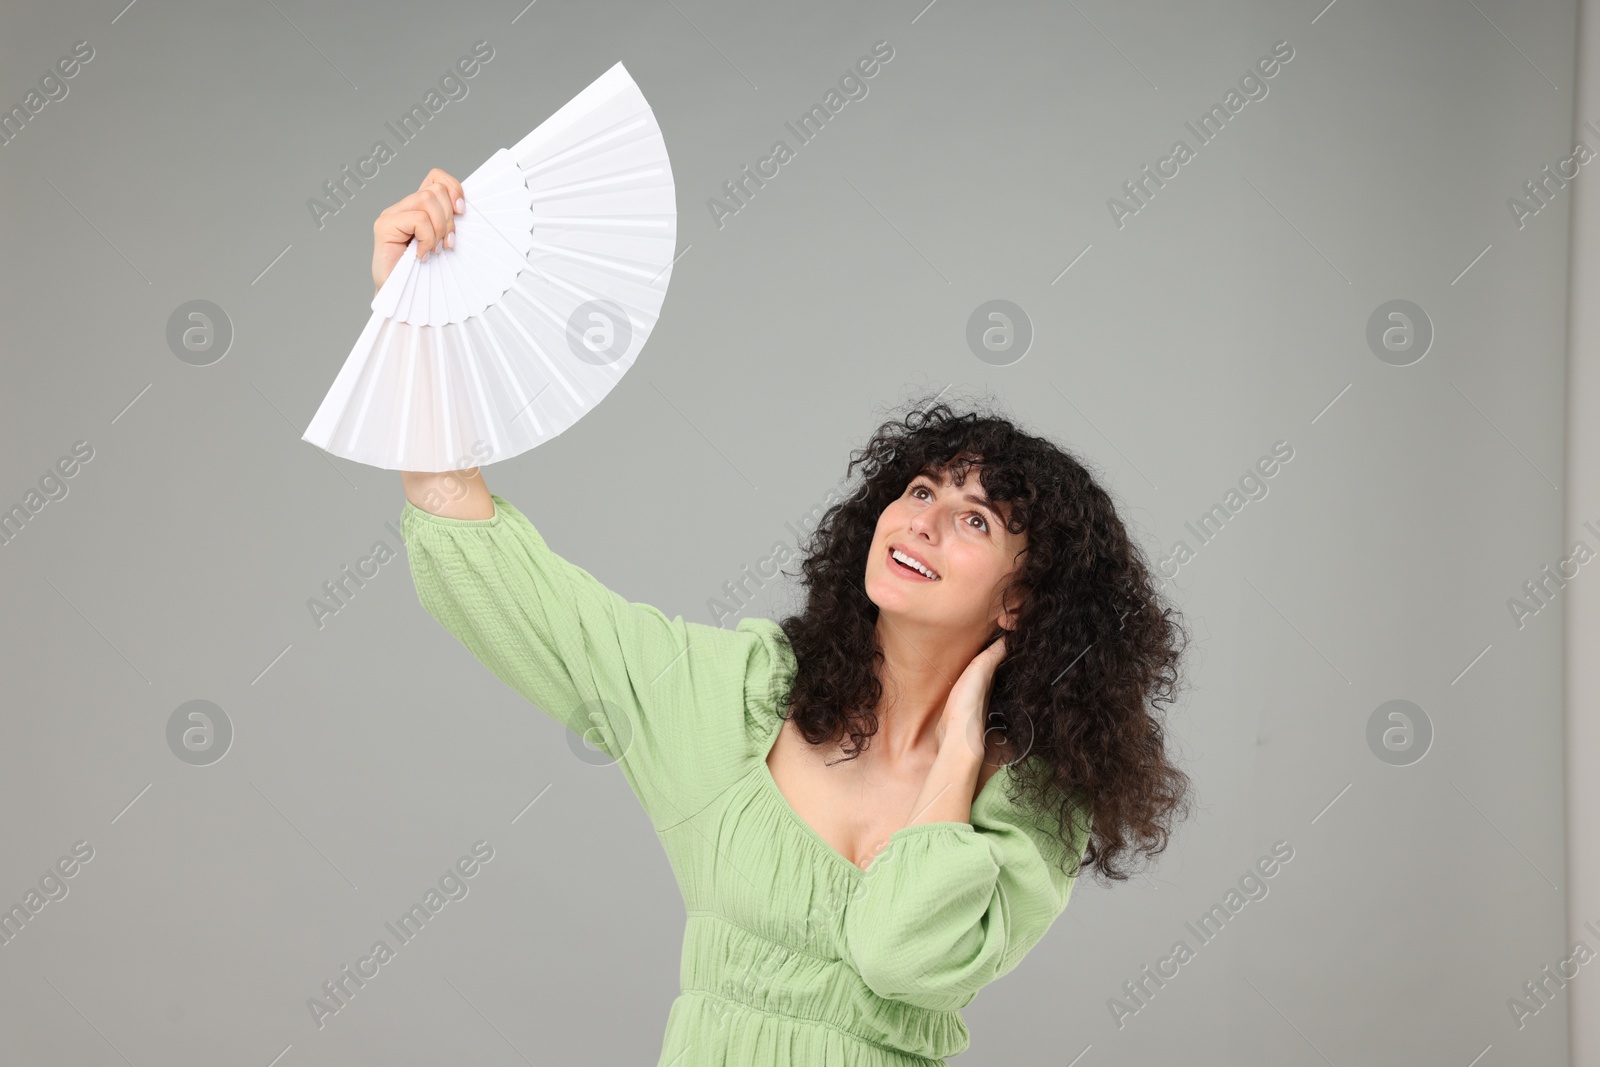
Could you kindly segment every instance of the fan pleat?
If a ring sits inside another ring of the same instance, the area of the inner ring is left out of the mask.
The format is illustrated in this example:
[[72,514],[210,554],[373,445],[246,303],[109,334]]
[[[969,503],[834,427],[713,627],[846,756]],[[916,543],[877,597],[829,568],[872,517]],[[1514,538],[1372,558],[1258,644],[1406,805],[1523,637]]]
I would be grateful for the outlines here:
[[605,158],[608,154],[626,150],[638,144],[647,144],[652,135],[653,119],[641,116],[622,121],[605,130],[583,139],[555,154],[538,158],[525,158],[513,152],[513,158],[531,182],[541,182],[547,173],[571,166],[601,169],[615,164]]
[[475,318],[465,322],[461,328],[463,352],[461,363],[472,382],[468,425],[483,428],[489,439],[485,441],[479,439],[466,443],[467,449],[477,455],[474,446],[480,443],[489,446],[491,458],[509,453],[510,447],[496,414],[484,381],[484,373],[479,361],[471,357],[471,334],[488,332],[483,319]]

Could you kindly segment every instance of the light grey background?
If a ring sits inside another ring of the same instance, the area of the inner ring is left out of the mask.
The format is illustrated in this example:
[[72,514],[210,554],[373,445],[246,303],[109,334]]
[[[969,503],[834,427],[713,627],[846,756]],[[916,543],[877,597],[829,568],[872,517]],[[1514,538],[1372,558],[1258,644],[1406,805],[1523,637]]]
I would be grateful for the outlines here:
[[[989,395],[1100,470],[1154,560],[1280,439],[1295,456],[1177,576],[1174,594],[1198,636],[1171,732],[1200,804],[1150,875],[1111,890],[1081,879],[1066,914],[1021,965],[967,1008],[973,1064],[1565,1064],[1565,997],[1516,1026],[1506,1001],[1564,956],[1559,611],[1515,623],[1506,601],[1560,557],[1567,203],[1563,193],[1519,230],[1505,201],[1571,150],[1574,11],[1572,3],[1260,4],[712,4],[205,5],[144,2],[6,12],[0,99],[9,108],[79,39],[96,55],[0,155],[6,200],[0,274],[8,332],[0,406],[0,507],[10,508],[80,439],[95,455],[0,555],[5,740],[0,754],[0,902],[8,907],[80,839],[95,855],[0,955],[0,1036],[6,1061],[33,1064],[654,1064],[676,983],[683,907],[660,847],[617,770],[584,766],[552,723],[491,675],[419,608],[402,553],[319,630],[306,602],[392,531],[403,501],[397,475],[331,458],[298,439],[367,317],[372,218],[438,165],[462,178],[622,59],[663,126],[679,194],[679,258],[661,320],[638,364],[598,409],[549,445],[486,470],[489,486],[532,516],[553,547],[633,600],[709,622],[708,602],[841,481],[849,451],[911,394]],[[305,1004],[478,839],[496,852],[458,900],[319,1031]],[[306,204],[481,38],[496,55],[347,207],[318,229]],[[1122,229],[1105,205],[1281,39],[1295,57]],[[224,760],[194,768],[167,749],[167,718],[192,698],[223,706],[237,733]],[[966,347],[967,316],[997,297],[1022,306],[1036,334],[1024,359],[996,368]],[[1395,368],[1367,347],[1368,316],[1396,297],[1419,303],[1436,331],[1425,359]],[[1420,763],[1390,767],[1368,750],[1367,719],[1397,697],[1421,706],[1436,734]],[[194,368],[167,347],[168,316],[194,298],[216,302],[236,332],[224,359]],[[1281,839],[1295,855],[1211,945],[1185,930]],[[810,145],[785,130],[881,39],[895,55]],[[797,157],[719,229],[705,203],[782,137]],[[1120,1028],[1107,1003],[1182,938],[1196,955]],[[743,613],[776,615],[792,601],[772,587]]]

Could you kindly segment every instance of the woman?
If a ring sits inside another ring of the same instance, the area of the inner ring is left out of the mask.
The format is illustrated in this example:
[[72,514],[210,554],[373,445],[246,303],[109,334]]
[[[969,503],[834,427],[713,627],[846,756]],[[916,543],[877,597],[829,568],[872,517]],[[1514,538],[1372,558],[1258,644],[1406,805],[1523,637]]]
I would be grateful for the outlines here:
[[[1188,778],[1168,761],[1154,705],[1173,700],[1181,630],[1104,492],[1073,458],[997,416],[960,415],[938,403],[882,426],[848,468],[863,467],[864,483],[820,520],[802,563],[806,609],[781,621],[747,617],[731,630],[686,621],[625,599],[549,548],[525,515],[487,489],[478,470],[404,474],[402,529],[420,602],[502,680],[618,763],[667,850],[687,903],[682,992],[670,1012],[660,1063],[684,1067],[882,1067],[934,1064],[969,1047],[960,1012],[984,985],[1014,968],[1061,913],[1083,862],[1109,880],[1126,879],[1125,858],[1164,850],[1174,814],[1186,810]],[[374,281],[380,286],[413,235],[423,256],[451,246],[455,215],[465,209],[459,182],[436,168],[418,191],[385,210],[375,225]]]

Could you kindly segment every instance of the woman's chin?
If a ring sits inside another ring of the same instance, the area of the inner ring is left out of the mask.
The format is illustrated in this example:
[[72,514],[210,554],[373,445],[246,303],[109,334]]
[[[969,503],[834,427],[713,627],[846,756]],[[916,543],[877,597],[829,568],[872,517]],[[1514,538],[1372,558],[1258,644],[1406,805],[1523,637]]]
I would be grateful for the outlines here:
[[919,603],[917,599],[898,589],[880,590],[870,586],[866,589],[868,597],[878,609],[880,620],[893,624],[922,627],[939,620],[927,603]]

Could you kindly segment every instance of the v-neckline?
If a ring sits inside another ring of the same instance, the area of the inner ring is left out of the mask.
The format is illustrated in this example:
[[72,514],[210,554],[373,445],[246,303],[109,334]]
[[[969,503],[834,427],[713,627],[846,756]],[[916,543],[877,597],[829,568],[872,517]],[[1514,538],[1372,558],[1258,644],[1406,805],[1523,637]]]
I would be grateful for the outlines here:
[[[768,759],[775,749],[787,720],[780,715],[776,717],[777,725],[772,738],[760,756],[758,772],[766,787],[770,791],[778,805],[799,828],[839,863],[843,865],[857,876],[865,875],[870,868],[871,862],[866,869],[859,866],[829,842],[804,819],[784,795],[771,771]],[[1006,764],[994,772],[974,799],[971,807],[975,809],[994,781],[1010,770],[1011,764]]]

